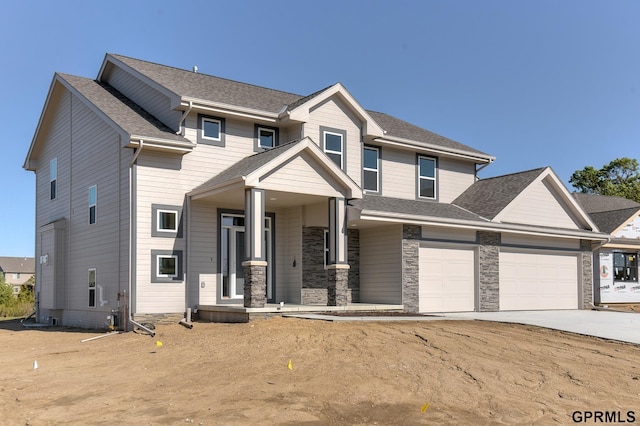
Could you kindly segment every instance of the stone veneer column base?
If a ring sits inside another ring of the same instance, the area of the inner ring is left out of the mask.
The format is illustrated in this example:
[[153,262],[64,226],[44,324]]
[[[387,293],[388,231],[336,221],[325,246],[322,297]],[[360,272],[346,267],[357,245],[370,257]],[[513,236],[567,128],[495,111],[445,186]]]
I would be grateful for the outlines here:
[[346,306],[348,302],[348,284],[349,270],[350,268],[348,264],[334,264],[327,266],[327,279],[328,283],[327,288],[327,306]]
[[478,231],[477,235],[479,246],[479,251],[478,255],[479,261],[479,312],[494,312],[499,311],[499,256],[501,240],[501,234],[492,232]]
[[422,234],[422,230],[421,226],[404,224],[402,238],[402,300],[405,312],[419,313],[419,257],[420,239]]
[[581,240],[580,243],[582,266],[581,270],[582,274],[582,309],[591,309],[594,300],[593,287],[593,254],[590,240]]
[[263,261],[247,261],[242,263],[244,274],[244,307],[251,308],[260,308],[266,306],[267,275],[266,277],[267,262]]

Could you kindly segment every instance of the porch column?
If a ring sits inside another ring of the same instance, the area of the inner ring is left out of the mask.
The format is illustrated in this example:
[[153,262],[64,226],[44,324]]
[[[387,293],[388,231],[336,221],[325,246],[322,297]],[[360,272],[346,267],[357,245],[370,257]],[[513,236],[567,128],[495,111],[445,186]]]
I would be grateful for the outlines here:
[[328,272],[327,276],[328,284],[327,288],[328,292],[328,306],[347,306],[348,281],[349,267],[347,259],[347,232],[346,209],[346,200],[343,198],[329,198],[329,228],[328,232],[329,244],[328,264],[327,267]]
[[244,271],[244,307],[256,308],[257,307],[264,307],[266,303],[266,292],[267,282],[266,269],[267,265],[266,258],[266,249],[264,240],[265,230],[265,205],[264,190],[252,188],[245,189],[245,259],[242,264]]

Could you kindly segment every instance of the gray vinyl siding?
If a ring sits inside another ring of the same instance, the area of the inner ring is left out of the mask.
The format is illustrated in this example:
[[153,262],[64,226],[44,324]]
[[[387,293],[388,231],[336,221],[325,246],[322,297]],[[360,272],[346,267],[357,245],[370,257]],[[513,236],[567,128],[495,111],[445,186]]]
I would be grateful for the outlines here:
[[137,104],[153,115],[171,129],[178,130],[182,113],[171,109],[171,102],[169,98],[120,68],[113,66],[110,71],[106,76],[106,82]]
[[[216,304],[218,285],[217,262],[218,256],[217,245],[217,207],[213,204],[197,200],[190,203],[190,222],[185,233],[189,238],[189,246],[187,252],[189,298],[189,306]],[[204,282],[204,288],[200,284]]]
[[402,225],[393,225],[379,228],[366,228],[360,230],[360,303],[377,303],[402,304]]

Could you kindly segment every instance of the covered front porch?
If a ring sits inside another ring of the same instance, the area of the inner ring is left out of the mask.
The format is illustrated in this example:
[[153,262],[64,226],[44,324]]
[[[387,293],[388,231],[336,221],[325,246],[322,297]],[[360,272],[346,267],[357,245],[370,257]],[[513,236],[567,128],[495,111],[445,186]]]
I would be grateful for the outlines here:
[[360,188],[308,138],[248,157],[189,193],[188,279],[187,306],[210,318],[237,317],[243,320],[249,316],[309,311],[331,307],[348,308],[352,302],[357,302],[357,256],[357,236],[350,253],[348,239],[353,237],[347,229],[347,208],[349,200],[363,197]]

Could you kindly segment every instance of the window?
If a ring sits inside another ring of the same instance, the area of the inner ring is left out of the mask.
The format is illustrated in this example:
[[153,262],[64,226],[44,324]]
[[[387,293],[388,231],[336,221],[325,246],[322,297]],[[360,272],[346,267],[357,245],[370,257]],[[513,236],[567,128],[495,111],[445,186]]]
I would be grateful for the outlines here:
[[323,143],[323,150],[332,161],[341,168],[344,169],[345,146],[346,132],[341,130],[322,127],[320,127],[320,130]]
[[151,282],[156,283],[182,281],[182,251],[178,250],[151,250],[152,273]]
[[199,143],[217,146],[224,146],[225,142],[225,121],[223,118],[203,115],[198,115],[198,143]]
[[88,270],[88,291],[89,289],[88,296],[89,296],[88,305],[90,307],[96,307],[96,269],[92,268]]
[[379,148],[375,147],[365,147],[363,153],[363,189],[366,191],[375,192],[379,192]]
[[260,151],[266,149],[270,149],[274,147],[278,146],[279,129],[272,127],[262,126],[255,124],[255,140],[254,151]]
[[154,237],[161,237],[182,238],[182,224],[181,220],[182,214],[182,206],[176,206],[152,204],[152,224],[151,235]]
[[96,217],[97,199],[97,187],[94,185],[89,188],[88,196],[89,218],[89,224],[95,224],[97,219]]
[[329,265],[329,233],[328,229],[324,229],[324,267],[326,270],[328,263]]
[[436,159],[428,157],[418,156],[418,198],[436,199],[437,188],[436,187]]
[[626,253],[614,252],[614,281],[623,281],[638,282],[638,272],[637,253]]
[[50,199],[52,200],[56,198],[57,192],[57,158],[55,158],[50,161]]
[[14,273],[13,275],[13,279],[20,279],[20,273]]

